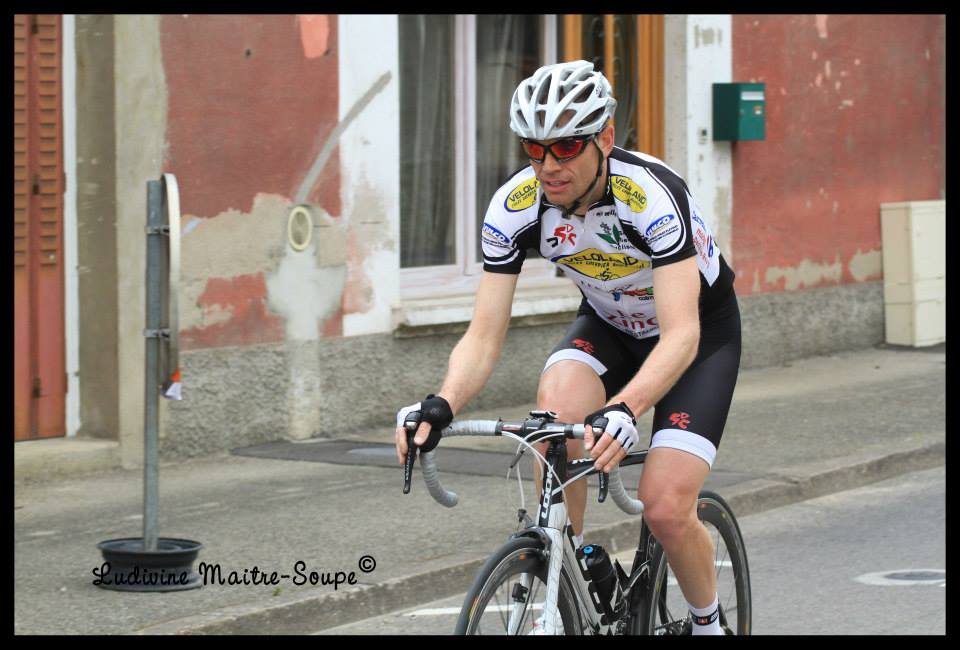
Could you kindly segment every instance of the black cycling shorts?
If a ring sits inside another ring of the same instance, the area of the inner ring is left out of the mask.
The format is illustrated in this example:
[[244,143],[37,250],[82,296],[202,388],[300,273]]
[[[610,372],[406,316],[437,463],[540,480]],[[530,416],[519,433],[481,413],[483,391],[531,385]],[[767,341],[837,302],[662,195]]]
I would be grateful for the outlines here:
[[[727,298],[722,299],[707,313],[701,315],[701,331],[697,356],[679,380],[655,406],[650,448],[669,447],[687,451],[703,459],[712,467],[727,418],[738,374],[741,352],[740,314],[735,294],[731,289]],[[559,360],[575,360],[586,364],[595,370],[602,381],[608,400],[622,389],[635,375],[659,340],[659,336],[637,339],[605,323],[584,300],[577,316],[546,362],[544,371]]]

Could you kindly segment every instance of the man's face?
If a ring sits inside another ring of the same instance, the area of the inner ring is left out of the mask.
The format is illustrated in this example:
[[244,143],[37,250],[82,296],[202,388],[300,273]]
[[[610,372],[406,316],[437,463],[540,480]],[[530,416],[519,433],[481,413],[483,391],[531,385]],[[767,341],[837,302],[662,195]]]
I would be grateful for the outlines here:
[[[569,206],[588,189],[595,179],[601,155],[606,156],[611,152],[613,144],[613,127],[608,125],[604,128],[593,142],[589,142],[582,153],[570,160],[559,163],[552,152],[547,153],[543,163],[530,161],[548,201],[554,205]],[[603,183],[598,183],[590,197],[585,197],[581,204],[582,209],[599,198],[605,189]],[[557,139],[538,141],[544,144],[553,144]]]

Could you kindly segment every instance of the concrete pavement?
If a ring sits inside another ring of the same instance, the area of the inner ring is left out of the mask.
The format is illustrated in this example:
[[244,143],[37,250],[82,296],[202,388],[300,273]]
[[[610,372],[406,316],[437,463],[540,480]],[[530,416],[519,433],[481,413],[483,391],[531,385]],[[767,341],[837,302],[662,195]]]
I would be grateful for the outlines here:
[[[346,431],[337,439],[357,445],[334,462],[299,461],[225,454],[160,466],[160,535],[198,540],[204,544],[198,560],[220,565],[224,574],[263,571],[294,576],[354,574],[356,585],[293,584],[292,578],[275,585],[208,585],[191,591],[129,594],[94,587],[92,570],[103,562],[95,544],[107,539],[142,535],[142,471],[113,470],[69,478],[45,479],[41,462],[17,463],[15,486],[15,634],[308,633],[465,591],[484,558],[515,530],[519,496],[517,478],[505,479],[513,443],[500,439],[453,439],[442,442],[437,457],[445,486],[460,493],[460,506],[448,510],[432,502],[417,472],[410,495],[403,495],[400,466],[381,465],[393,432],[389,422],[376,431]],[[945,345],[921,350],[886,346],[796,361],[787,365],[742,371],[718,459],[707,485],[724,495],[739,516],[945,463]],[[619,552],[634,545],[639,524],[610,503],[596,504],[595,478],[588,496],[586,539]],[[470,472],[468,460],[481,451],[505,453],[500,477]],[[520,418],[534,405],[463,414],[464,419],[488,417]],[[526,507],[531,510],[535,496],[529,464],[522,471]],[[627,468],[624,479],[635,484],[640,468]],[[468,469],[444,473],[444,453],[454,466]],[[309,446],[332,446],[328,440],[297,443]],[[649,427],[649,414],[640,423]]]

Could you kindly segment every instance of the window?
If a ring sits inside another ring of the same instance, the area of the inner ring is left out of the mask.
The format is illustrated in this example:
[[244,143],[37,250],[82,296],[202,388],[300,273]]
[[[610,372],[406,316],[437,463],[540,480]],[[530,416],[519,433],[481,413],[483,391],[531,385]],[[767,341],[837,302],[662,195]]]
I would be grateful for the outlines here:
[[[399,20],[400,37],[401,159],[401,263],[405,295],[436,295],[438,290],[461,294],[474,286],[482,268],[479,233],[490,197],[509,175],[527,164],[516,137],[509,128],[509,103],[516,85],[542,65],[556,60],[556,20],[553,16],[521,15],[442,16],[430,15],[400,15]],[[523,278],[554,276],[546,262],[536,257],[525,262]]]

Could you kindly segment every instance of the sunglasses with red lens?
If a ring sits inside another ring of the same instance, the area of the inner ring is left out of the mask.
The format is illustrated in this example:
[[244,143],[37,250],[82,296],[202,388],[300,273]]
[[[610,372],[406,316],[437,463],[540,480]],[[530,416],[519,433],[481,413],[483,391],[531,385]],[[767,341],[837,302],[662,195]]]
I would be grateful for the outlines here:
[[565,138],[548,145],[533,140],[521,139],[521,144],[527,157],[533,162],[541,164],[545,161],[548,150],[558,162],[566,162],[582,154],[590,141],[597,137],[597,133],[589,135]]

